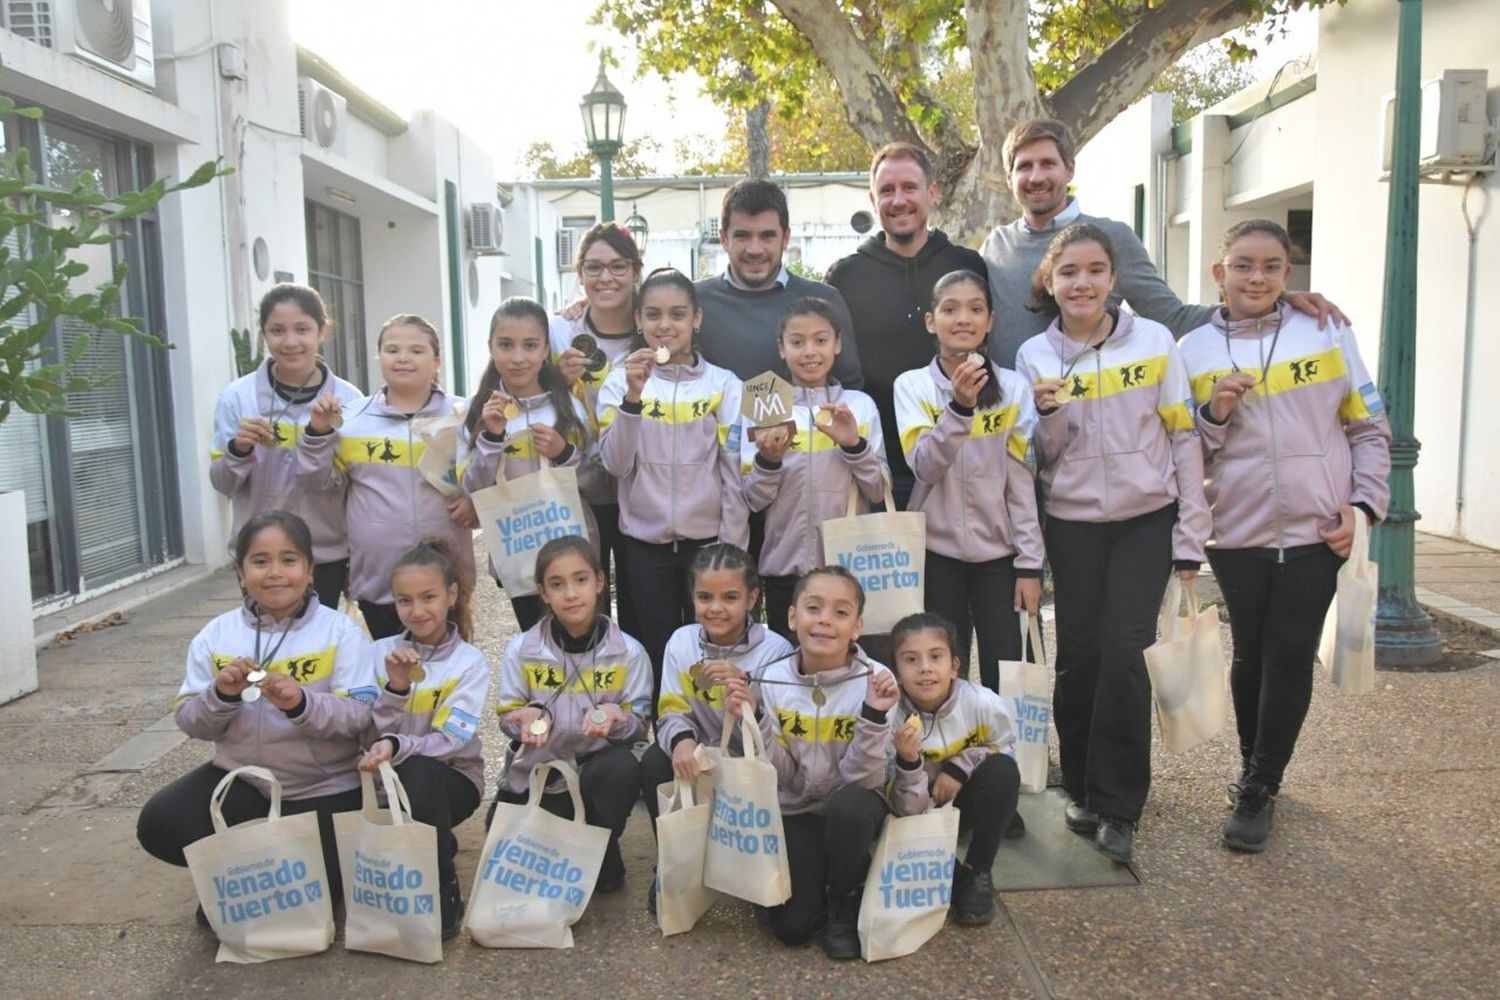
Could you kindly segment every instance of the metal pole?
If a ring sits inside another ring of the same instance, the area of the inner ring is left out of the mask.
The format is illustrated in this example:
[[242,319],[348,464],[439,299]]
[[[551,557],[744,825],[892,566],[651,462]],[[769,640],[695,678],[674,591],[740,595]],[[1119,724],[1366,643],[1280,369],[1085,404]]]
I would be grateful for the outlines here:
[[612,154],[601,152],[599,156],[601,171],[600,195],[601,199],[601,222],[610,222],[615,220],[615,212],[612,182]]
[[1400,0],[1396,79],[1396,103],[1387,226],[1386,263],[1378,386],[1386,405],[1392,431],[1390,484],[1391,500],[1387,519],[1376,528],[1372,540],[1372,558],[1379,563],[1379,595],[1376,622],[1376,656],[1381,665],[1416,666],[1432,663],[1441,654],[1441,643],[1432,621],[1414,598],[1415,511],[1413,472],[1421,444],[1413,437],[1419,188],[1418,168],[1420,119],[1421,0]]

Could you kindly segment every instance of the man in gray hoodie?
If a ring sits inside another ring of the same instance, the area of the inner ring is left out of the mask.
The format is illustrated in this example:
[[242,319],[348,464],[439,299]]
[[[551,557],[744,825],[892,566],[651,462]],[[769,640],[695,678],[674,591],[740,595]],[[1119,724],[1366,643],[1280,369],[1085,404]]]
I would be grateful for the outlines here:
[[[1008,133],[1002,152],[1008,183],[1023,215],[1014,221],[994,228],[981,247],[994,300],[995,320],[991,340],[993,358],[1003,366],[1013,367],[1016,351],[1023,342],[1047,328],[1050,316],[1029,310],[1032,278],[1055,234],[1073,223],[1090,223],[1104,230],[1113,244],[1117,277],[1110,304],[1115,309],[1123,299],[1134,313],[1164,324],[1177,338],[1208,322],[1218,305],[1183,304],[1157,271],[1141,241],[1130,227],[1114,220],[1084,214],[1077,200],[1066,193],[1075,169],[1075,146],[1065,125],[1055,120],[1039,118],[1021,122]],[[1285,301],[1300,312],[1317,316],[1320,328],[1331,314],[1341,325],[1349,322],[1334,306],[1318,293],[1286,292]]]

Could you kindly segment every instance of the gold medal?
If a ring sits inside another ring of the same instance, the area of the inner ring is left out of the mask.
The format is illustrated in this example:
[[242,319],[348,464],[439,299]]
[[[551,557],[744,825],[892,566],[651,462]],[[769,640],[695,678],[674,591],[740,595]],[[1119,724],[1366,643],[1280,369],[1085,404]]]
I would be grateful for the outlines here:
[[826,427],[832,424],[834,420],[833,412],[829,409],[825,408],[821,408],[816,412],[815,421],[818,427]]
[[1053,398],[1054,404],[1056,406],[1061,406],[1068,402],[1068,397],[1064,389],[1060,388],[1060,389],[1055,390]]
[[328,417],[329,424],[332,429],[337,430],[341,428],[344,422],[341,410],[335,410]]
[[700,682],[704,679],[705,673],[705,662],[700,660],[689,667],[688,673],[691,679],[696,682]]
[[920,735],[923,727],[921,719],[919,715],[914,713],[908,717],[905,723],[905,727]]
[[255,703],[262,697],[262,690],[257,686],[252,685],[244,689],[241,694],[242,701],[246,703]]
[[424,667],[420,664],[416,664],[411,667],[409,671],[409,682],[412,684],[418,684],[425,680],[427,675]]
[[550,728],[550,722],[544,717],[538,717],[530,723],[528,729],[531,735],[539,737],[546,735]]
[[609,714],[603,709],[599,707],[595,707],[592,711],[588,713],[587,720],[590,724],[597,726],[602,726],[608,724],[610,720]]
[[826,692],[819,686],[814,686],[811,695],[811,699],[816,706],[821,707],[825,705],[827,700]]
[[514,420],[520,416],[521,412],[518,406],[513,402],[508,401],[504,406],[502,411],[503,415],[507,421]]
[[669,363],[671,356],[671,351],[664,345],[657,347],[655,354],[655,360],[658,365],[663,365]]

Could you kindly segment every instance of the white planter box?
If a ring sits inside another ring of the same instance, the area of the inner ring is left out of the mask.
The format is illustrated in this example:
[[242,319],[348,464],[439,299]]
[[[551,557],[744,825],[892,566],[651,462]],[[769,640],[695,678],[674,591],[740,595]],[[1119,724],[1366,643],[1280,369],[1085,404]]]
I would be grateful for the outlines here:
[[18,490],[0,493],[0,553],[10,553],[0,559],[0,705],[37,690],[38,686],[29,564],[27,559],[26,510],[24,492]]

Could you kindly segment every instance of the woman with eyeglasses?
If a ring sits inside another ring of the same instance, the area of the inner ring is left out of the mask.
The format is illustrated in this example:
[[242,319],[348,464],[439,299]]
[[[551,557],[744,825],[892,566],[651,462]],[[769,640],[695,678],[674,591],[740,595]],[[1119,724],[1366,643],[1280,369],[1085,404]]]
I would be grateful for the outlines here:
[[[591,418],[598,413],[597,394],[618,360],[622,362],[637,335],[635,297],[642,273],[642,258],[631,232],[612,221],[593,225],[580,240],[575,269],[584,298],[583,312],[575,318],[569,318],[576,310],[550,318],[550,346],[556,365]],[[616,481],[600,468],[591,476],[580,475],[580,494],[592,509],[599,532],[600,555],[607,585],[612,582],[616,595],[627,594]],[[633,604],[622,596],[617,598],[616,619],[628,635],[640,634]],[[599,427],[591,426],[589,440],[598,441]],[[583,460],[598,466],[597,451]]]
[[1189,377],[1204,456],[1205,489],[1213,520],[1213,539],[1206,553],[1228,608],[1233,644],[1231,683],[1242,768],[1229,793],[1234,812],[1223,829],[1223,845],[1236,851],[1259,852],[1267,847],[1276,798],[1311,700],[1314,659],[1328,609],[1336,593],[1338,571],[1350,553],[1359,516],[1375,523],[1385,515],[1389,500],[1390,434],[1381,397],[1364,365],[1351,329],[1335,321],[1324,328],[1286,303],[1284,294],[1291,267],[1289,234],[1276,222],[1257,218],[1236,224],[1227,232],[1212,271],[1225,303],[1208,322],[1183,338],[1179,347]]

